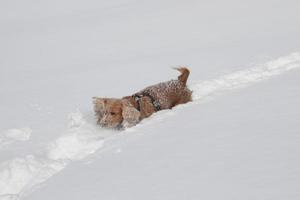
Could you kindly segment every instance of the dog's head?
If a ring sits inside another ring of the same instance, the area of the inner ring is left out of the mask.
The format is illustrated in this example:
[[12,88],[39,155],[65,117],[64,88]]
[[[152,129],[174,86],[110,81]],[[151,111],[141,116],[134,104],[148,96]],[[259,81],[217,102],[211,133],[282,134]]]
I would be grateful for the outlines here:
[[105,98],[94,98],[94,110],[98,119],[97,123],[101,125],[102,127],[111,128],[115,128],[130,127],[134,125],[139,122],[140,112],[136,109],[135,109],[129,101],[125,99]]

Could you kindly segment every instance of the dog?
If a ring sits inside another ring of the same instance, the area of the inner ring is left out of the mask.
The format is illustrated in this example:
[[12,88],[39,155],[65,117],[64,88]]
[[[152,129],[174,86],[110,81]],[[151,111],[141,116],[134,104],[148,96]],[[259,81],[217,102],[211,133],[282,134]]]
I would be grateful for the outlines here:
[[160,83],[146,88],[137,93],[130,96],[126,96],[120,99],[114,98],[105,98],[93,97],[94,110],[97,118],[97,124],[105,128],[120,129],[128,128],[134,126],[142,120],[161,110],[171,109],[175,106],[180,104],[184,104],[192,101],[192,92],[187,86],[187,82],[190,72],[188,68],[184,67],[174,68],[181,73],[176,80],[172,80],[167,82]]

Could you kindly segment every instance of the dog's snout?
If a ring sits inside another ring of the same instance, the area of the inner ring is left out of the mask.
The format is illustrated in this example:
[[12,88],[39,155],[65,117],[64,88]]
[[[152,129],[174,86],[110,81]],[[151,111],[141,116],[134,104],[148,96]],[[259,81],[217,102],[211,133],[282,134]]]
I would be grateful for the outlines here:
[[100,122],[100,125],[104,127],[108,125],[108,121],[106,117],[104,116]]
[[119,121],[113,121],[109,118],[111,117],[105,116],[104,116],[99,123],[102,127],[107,128],[114,128],[119,125]]

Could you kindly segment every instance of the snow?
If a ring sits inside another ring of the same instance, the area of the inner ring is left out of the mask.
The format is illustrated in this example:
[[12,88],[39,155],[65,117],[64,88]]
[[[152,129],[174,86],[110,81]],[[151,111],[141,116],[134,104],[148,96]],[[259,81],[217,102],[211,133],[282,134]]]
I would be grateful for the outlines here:
[[[299,198],[298,182],[300,177],[298,156],[299,152],[299,130],[290,127],[297,127],[299,110],[285,108],[281,102],[271,100],[284,96],[286,104],[295,105],[299,100],[299,93],[292,93],[297,90],[296,83],[300,73],[284,75],[275,80],[251,87],[239,92],[234,92],[197,106],[191,105],[175,109],[175,115],[169,116],[166,112],[159,115],[161,119],[150,119],[135,128],[135,132],[127,132],[118,139],[109,144],[110,150],[98,153],[83,162],[73,163],[61,173],[49,180],[48,184],[25,199],[55,198],[76,199],[141,199],[196,199],[200,198],[215,199],[225,198],[230,199],[280,199],[284,198],[295,199]],[[249,100],[255,94],[258,98]],[[194,123],[194,119],[199,119],[198,123]],[[273,113],[271,118],[267,113]],[[286,121],[286,116],[292,117]],[[174,128],[174,124],[181,124]],[[266,101],[270,103],[261,104]],[[239,111],[243,108],[243,112]],[[44,194],[52,194],[48,196]]]
[[97,133],[102,130],[96,128],[94,124],[90,124],[86,122],[83,118],[81,113],[77,112],[78,113],[73,113],[69,115],[70,124],[66,134],[59,138],[53,143],[50,146],[48,150],[48,157],[53,160],[78,160],[82,159],[90,154],[95,153],[98,149],[102,147],[103,141],[103,137]]
[[[24,158],[16,158],[2,164],[0,172],[0,185],[2,189],[0,194],[7,199],[7,195],[12,195],[11,199],[22,195],[33,187],[47,180],[54,175],[65,168],[71,161],[81,160],[103,148],[104,141],[111,139],[116,134],[112,131],[104,130],[96,126],[93,121],[87,121],[80,111],[69,114],[67,128],[60,137],[46,147],[44,158],[37,158],[33,155],[29,155]],[[300,67],[300,53],[295,53],[266,63],[250,69],[233,73],[220,78],[202,82],[190,85],[194,92],[194,103],[198,103],[207,98],[226,91],[246,86],[282,73],[295,68]],[[25,133],[30,134],[30,130],[25,129],[23,132],[19,130],[8,130],[5,135],[24,141],[24,137],[28,137]],[[168,120],[167,114],[175,112],[178,108],[173,111],[166,111],[155,114],[162,117],[156,116],[157,120],[163,121]],[[142,127],[147,127],[147,121],[136,127],[139,132]],[[116,149],[116,153],[122,153],[122,150]],[[194,106],[192,102],[188,107]],[[124,131],[130,133],[131,129]],[[153,121],[151,118],[148,121]]]
[[202,81],[197,84],[191,86],[194,92],[194,99],[197,100],[202,99],[210,95],[214,95],[215,93],[222,92],[232,89],[241,88],[249,85],[269,78],[273,76],[278,75],[289,70],[300,67],[300,53],[293,53],[293,54],[270,61],[257,67],[254,67],[248,70],[239,71],[232,74],[226,75],[220,78],[214,80],[206,81]]
[[1,190],[0,197],[3,197],[19,198],[19,193],[23,190],[31,187],[42,182],[46,179],[52,176],[54,171],[60,170],[62,166],[53,162],[51,163],[38,160],[32,155],[29,155],[24,158],[15,158],[7,162],[2,163],[1,166],[0,182]]
[[30,137],[32,130],[29,128],[23,128],[19,129],[10,129],[4,132],[4,136],[7,138],[13,139],[16,140],[25,141],[30,139]]
[[[300,4],[296,1],[257,1],[239,2],[231,0],[225,2],[215,1],[137,1],[125,0],[107,1],[55,0],[47,2],[5,0],[0,2],[0,120],[0,200],[95,199],[276,199],[299,199],[300,168],[299,155],[299,122],[300,110],[298,104],[300,100],[299,82],[300,78],[299,15]],[[152,84],[175,78],[179,75],[170,68],[181,64],[190,66],[191,74],[188,84],[193,91],[194,102],[155,114],[138,125],[122,132],[103,129],[96,125],[92,105],[92,96],[122,97],[138,91]]]
[[21,141],[25,141],[29,140],[32,132],[33,131],[29,128],[22,128],[20,129],[12,129],[6,130],[1,133],[0,134],[0,149],[5,146],[10,144],[14,142]]

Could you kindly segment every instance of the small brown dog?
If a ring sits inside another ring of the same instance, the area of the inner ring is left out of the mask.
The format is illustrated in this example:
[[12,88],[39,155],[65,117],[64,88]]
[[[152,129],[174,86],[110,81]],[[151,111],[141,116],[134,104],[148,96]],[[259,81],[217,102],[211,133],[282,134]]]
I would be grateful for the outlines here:
[[94,110],[98,119],[97,118],[97,123],[104,127],[111,128],[115,128],[119,129],[131,127],[135,125],[143,119],[148,117],[154,113],[158,111],[166,109],[170,109],[179,104],[183,104],[192,101],[192,93],[186,85],[186,83],[190,73],[188,69],[184,67],[175,68],[182,73],[177,80],[173,80],[166,82],[161,83],[148,87],[141,91],[130,96],[123,97],[122,99],[110,98],[102,98],[94,97]]

